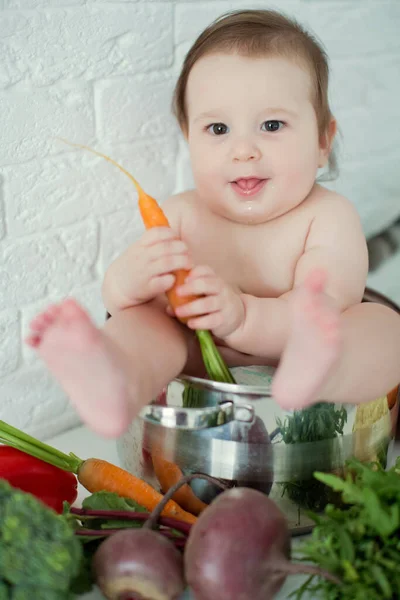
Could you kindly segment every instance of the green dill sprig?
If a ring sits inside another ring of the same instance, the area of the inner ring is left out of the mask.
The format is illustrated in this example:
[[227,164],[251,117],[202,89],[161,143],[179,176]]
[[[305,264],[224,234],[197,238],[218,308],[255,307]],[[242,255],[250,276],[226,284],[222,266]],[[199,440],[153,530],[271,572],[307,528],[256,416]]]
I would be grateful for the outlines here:
[[[292,415],[287,415],[283,421],[279,417],[276,421],[284,443],[289,444],[295,444],[320,441],[333,439],[339,435],[343,435],[343,428],[347,421],[347,410],[343,407],[338,407],[333,403],[326,403],[322,402],[301,410],[294,411]],[[282,495],[286,494],[294,503],[303,508],[319,512],[325,507],[327,503],[333,501],[334,493],[322,483],[310,477],[306,480],[292,480],[282,484]],[[329,458],[326,466],[329,470]]]

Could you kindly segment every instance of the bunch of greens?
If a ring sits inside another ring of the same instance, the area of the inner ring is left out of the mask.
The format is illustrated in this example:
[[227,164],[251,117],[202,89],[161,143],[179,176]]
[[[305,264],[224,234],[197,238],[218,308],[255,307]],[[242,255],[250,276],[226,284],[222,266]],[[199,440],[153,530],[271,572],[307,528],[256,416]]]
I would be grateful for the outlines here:
[[42,600],[68,600],[74,598],[71,588],[71,583],[78,574],[82,558],[82,546],[74,534],[74,529],[66,518],[47,507],[31,495],[12,488],[6,481],[0,479],[0,600],[31,600],[35,598]]
[[348,470],[345,480],[331,474],[315,473],[316,479],[342,495],[345,507],[339,509],[330,504],[326,507],[323,515],[310,515],[316,524],[311,537],[300,546],[300,560],[312,561],[340,578],[343,583],[339,588],[328,581],[311,576],[292,596],[300,600],[306,592],[316,597],[326,600],[365,600],[398,599],[400,594],[400,456],[393,467],[386,472],[379,463],[362,464],[354,459],[346,462]]
[[[286,416],[284,421],[277,419],[277,424],[284,443],[289,444],[296,444],[321,441],[334,439],[338,434],[342,436],[344,426],[347,421],[347,413],[344,407],[338,408],[332,403],[325,403],[321,402],[301,410],[294,411],[292,415]],[[292,480],[282,484],[282,495],[285,494],[300,507],[320,512],[333,497],[332,491],[322,483],[311,477],[306,480]],[[329,471],[329,456],[326,467]]]

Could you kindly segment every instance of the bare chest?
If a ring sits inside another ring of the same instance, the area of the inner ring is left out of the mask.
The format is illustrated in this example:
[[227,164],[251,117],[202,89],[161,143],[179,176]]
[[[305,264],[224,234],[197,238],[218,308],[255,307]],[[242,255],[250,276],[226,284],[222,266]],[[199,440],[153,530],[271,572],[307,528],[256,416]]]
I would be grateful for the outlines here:
[[258,226],[243,226],[223,221],[210,215],[205,219],[196,219],[196,224],[189,227],[190,231],[183,232],[183,237],[188,244],[195,264],[208,264],[226,281],[242,292],[261,297],[276,297],[292,289],[296,264],[304,250],[310,219],[302,218],[282,217],[272,222]]

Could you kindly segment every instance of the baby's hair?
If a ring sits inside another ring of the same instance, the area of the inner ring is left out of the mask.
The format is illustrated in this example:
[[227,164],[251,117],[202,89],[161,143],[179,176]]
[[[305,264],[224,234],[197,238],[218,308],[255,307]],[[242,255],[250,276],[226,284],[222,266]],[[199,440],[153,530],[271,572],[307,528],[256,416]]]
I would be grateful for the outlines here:
[[[200,34],[186,55],[175,89],[173,99],[173,111],[183,132],[187,134],[188,126],[186,103],[186,88],[189,75],[195,63],[203,56],[221,52],[229,53],[234,52],[247,57],[279,56],[296,62],[301,66],[306,65],[311,75],[313,96],[312,100],[317,118],[319,135],[323,136],[327,132],[332,116],[328,99],[329,68],[327,55],[321,43],[294,20],[276,11],[270,10],[240,10],[227,13],[218,18]],[[337,167],[335,154],[332,150],[329,157],[329,171],[332,176],[337,173]]]

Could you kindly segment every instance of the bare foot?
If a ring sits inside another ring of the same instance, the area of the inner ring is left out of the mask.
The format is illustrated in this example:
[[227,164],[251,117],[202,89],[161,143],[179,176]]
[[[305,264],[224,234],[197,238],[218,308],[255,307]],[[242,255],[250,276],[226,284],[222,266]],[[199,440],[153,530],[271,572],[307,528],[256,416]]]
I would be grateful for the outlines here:
[[320,394],[339,356],[340,349],[339,312],[332,307],[324,293],[325,281],[326,277],[322,271],[316,270],[308,278],[300,289],[293,307],[293,317],[291,334],[272,383],[272,393],[278,404],[284,408],[291,409],[303,408],[321,399]]
[[53,305],[30,322],[31,333],[25,341],[37,350],[39,354],[68,395],[72,403],[85,423],[99,434],[109,437],[115,437],[122,433],[130,423],[129,399],[127,381],[107,338],[94,325],[85,311],[71,298],[58,305]]

